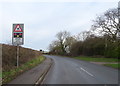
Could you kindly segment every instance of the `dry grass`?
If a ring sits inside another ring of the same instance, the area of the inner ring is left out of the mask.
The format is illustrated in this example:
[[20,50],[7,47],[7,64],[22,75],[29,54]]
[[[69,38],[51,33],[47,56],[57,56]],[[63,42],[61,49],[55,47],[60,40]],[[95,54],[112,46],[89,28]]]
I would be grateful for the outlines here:
[[14,79],[21,74],[30,69],[36,66],[41,63],[45,60],[45,57],[44,56],[40,56],[37,58],[33,59],[30,61],[29,61],[22,65],[17,68],[12,69],[8,71],[4,71],[2,74],[2,84],[4,84],[8,83]]
[[[6,71],[10,71],[8,70],[12,69],[16,68],[16,55],[17,47],[15,46],[2,44],[2,68],[3,72]],[[19,61],[20,65],[22,65],[31,60],[40,56],[41,55],[40,51],[38,51],[26,48],[20,47],[20,51],[19,54],[20,52]]]

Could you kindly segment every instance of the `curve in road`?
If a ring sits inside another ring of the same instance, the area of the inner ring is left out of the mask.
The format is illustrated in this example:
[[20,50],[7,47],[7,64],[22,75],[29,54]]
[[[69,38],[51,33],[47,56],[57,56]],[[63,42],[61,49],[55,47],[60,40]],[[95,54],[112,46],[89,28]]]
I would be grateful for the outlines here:
[[50,70],[46,76],[43,82],[43,84],[118,84],[118,70],[116,69],[111,68],[100,65],[98,65],[84,61],[78,60],[71,58],[66,57],[58,56],[45,55],[45,57],[50,58],[52,58],[54,62]]

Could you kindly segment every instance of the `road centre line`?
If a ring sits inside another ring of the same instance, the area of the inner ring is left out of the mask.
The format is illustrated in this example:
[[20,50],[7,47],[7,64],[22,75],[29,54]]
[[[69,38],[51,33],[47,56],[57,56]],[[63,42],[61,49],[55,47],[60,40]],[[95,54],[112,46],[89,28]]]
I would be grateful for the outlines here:
[[82,70],[88,74],[93,77],[93,75],[81,67],[80,69]]

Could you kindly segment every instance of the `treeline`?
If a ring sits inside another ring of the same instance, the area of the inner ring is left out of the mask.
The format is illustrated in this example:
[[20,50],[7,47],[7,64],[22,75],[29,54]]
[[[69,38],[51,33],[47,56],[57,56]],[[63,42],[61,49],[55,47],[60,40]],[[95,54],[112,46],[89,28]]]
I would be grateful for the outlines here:
[[89,31],[84,31],[74,36],[71,36],[70,32],[66,31],[60,31],[60,32],[56,34],[57,40],[53,41],[49,46],[50,54],[66,55],[75,56],[83,55],[90,56],[106,57],[111,58],[119,58],[120,56],[120,26],[118,16],[118,9],[109,9],[111,10],[106,11],[103,15],[99,16],[93,21],[93,25],[91,27]]

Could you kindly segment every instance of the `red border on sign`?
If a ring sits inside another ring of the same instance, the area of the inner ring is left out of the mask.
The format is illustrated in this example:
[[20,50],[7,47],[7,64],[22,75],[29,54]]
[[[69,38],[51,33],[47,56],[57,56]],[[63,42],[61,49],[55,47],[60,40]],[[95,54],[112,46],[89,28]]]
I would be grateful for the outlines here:
[[[22,27],[21,29],[20,24],[17,24],[14,29],[14,32],[23,32]],[[17,31],[15,30],[17,27],[18,25],[19,27],[21,30],[22,31]]]

